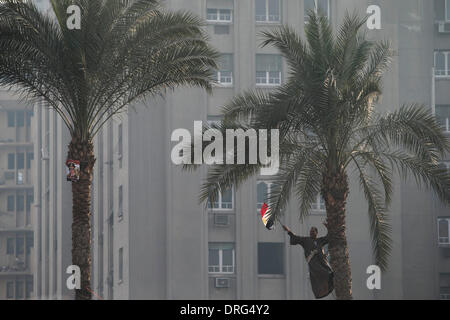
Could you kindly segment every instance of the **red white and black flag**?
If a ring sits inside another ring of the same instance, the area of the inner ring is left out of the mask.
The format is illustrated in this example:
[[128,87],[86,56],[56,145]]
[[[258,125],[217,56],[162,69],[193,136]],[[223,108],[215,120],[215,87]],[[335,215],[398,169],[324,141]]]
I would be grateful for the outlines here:
[[271,211],[271,210],[266,203],[264,203],[261,208],[261,218],[263,223],[267,229],[272,230],[274,227],[274,217]]

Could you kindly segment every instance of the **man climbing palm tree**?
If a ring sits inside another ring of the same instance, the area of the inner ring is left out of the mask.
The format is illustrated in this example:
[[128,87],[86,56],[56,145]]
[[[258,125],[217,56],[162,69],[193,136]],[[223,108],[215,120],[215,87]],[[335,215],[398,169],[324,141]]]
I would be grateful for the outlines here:
[[[334,287],[333,279],[334,275],[323,249],[324,246],[328,244],[328,235],[323,237],[317,238],[318,230],[315,226],[311,227],[309,237],[303,237],[295,235],[287,226],[283,225],[283,229],[287,232],[290,238],[290,244],[295,245],[299,244],[303,247],[306,260],[308,264],[311,285],[314,295],[317,299],[326,297],[333,291]],[[327,227],[327,223],[323,224]]]

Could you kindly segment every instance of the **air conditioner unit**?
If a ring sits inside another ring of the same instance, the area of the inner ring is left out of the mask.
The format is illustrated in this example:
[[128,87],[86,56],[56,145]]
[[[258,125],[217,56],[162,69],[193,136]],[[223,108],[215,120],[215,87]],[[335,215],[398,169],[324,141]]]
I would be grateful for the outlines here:
[[230,286],[230,279],[228,278],[216,278],[215,281],[215,287],[218,288],[229,288]]
[[227,214],[215,214],[214,217],[214,224],[217,226],[229,226],[229,215]]
[[450,33],[450,23],[448,23],[445,21],[439,21],[438,24],[438,32],[441,33]]

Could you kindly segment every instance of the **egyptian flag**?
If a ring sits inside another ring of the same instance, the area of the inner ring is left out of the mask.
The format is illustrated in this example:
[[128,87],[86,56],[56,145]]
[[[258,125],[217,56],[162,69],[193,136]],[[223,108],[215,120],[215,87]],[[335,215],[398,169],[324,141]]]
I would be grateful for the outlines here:
[[262,206],[261,211],[261,215],[262,221],[266,228],[270,230],[272,230],[274,226],[274,218],[270,208],[269,209],[267,204],[265,202]]

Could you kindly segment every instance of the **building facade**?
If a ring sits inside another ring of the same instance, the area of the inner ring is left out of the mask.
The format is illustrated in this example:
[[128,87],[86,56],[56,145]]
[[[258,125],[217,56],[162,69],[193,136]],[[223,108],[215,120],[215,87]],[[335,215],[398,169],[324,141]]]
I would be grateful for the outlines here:
[[0,89],[0,299],[29,299],[33,297],[34,287],[33,283],[34,279],[33,275],[35,270],[34,255],[34,237],[33,228],[34,224],[33,205],[34,200],[33,185],[34,178],[32,174],[34,158],[33,137],[33,109],[22,102],[8,91]]
[[[302,248],[289,246],[287,237],[280,227],[273,231],[266,230],[260,221],[258,210],[270,188],[270,177],[256,177],[246,182],[240,189],[224,192],[215,204],[198,204],[199,190],[207,170],[207,165],[194,172],[185,172],[171,163],[171,133],[178,128],[193,130],[194,121],[216,121],[220,119],[221,107],[237,94],[248,89],[270,90],[285,81],[288,69],[278,51],[270,47],[261,48],[260,32],[288,23],[303,34],[307,9],[322,10],[337,28],[348,10],[366,14],[369,6],[376,5],[381,9],[381,29],[365,29],[369,38],[378,40],[389,39],[396,54],[384,80],[384,93],[377,106],[380,112],[397,110],[404,103],[418,102],[430,106],[448,132],[450,112],[450,73],[448,63],[450,46],[450,0],[402,0],[398,1],[376,0],[166,0],[169,9],[187,9],[204,18],[212,43],[222,54],[217,78],[220,83],[210,95],[199,89],[179,89],[139,105],[110,121],[95,139],[96,162],[93,182],[92,289],[102,299],[313,299]],[[353,281],[353,295],[357,299],[444,299],[450,296],[449,224],[450,210],[440,204],[430,191],[417,188],[414,182],[395,177],[394,196],[390,210],[393,248],[388,271],[382,274],[381,290],[369,290],[366,285],[368,266],[373,264],[366,202],[356,179],[352,179],[347,211],[347,229]],[[64,165],[68,134],[53,111],[39,108],[35,111],[36,127],[35,153],[40,152],[35,174],[39,182],[33,191],[38,202],[35,218],[36,273],[35,290],[38,298],[70,298],[72,293],[65,288],[66,269],[70,262],[70,243],[71,203],[70,184],[64,180]],[[282,219],[296,234],[307,234],[310,226],[318,226],[320,235],[326,232],[322,224],[326,217],[322,200],[318,198],[309,217],[299,222],[295,200],[291,203]],[[443,166],[450,161],[442,158]]]

